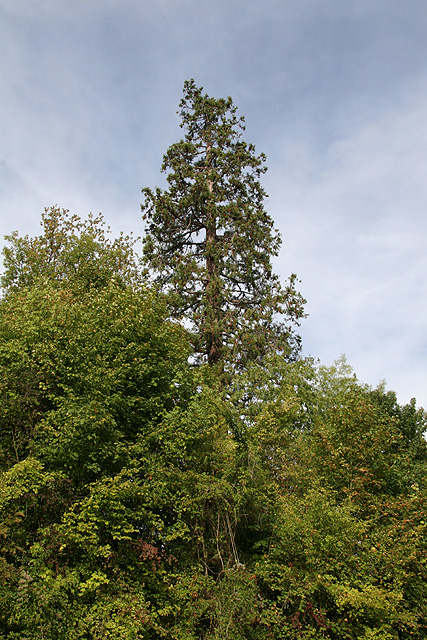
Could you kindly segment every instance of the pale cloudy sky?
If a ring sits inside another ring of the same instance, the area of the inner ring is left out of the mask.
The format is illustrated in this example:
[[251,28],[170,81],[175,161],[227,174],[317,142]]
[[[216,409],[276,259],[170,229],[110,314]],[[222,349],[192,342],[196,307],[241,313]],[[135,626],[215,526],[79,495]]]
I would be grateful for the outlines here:
[[0,236],[17,229],[22,235],[39,233],[40,214],[45,207],[56,203],[84,217],[90,211],[103,213],[113,229],[142,233],[140,188],[164,183],[159,170],[164,150],[182,136],[176,113],[185,79],[193,78],[216,98],[231,95],[247,123],[245,138],[267,154],[269,170],[263,181],[269,195],[268,208],[285,241],[275,268],[284,279],[293,271],[301,278],[309,316],[301,328],[305,351],[329,365],[343,352],[361,380],[375,386],[383,378],[403,403],[415,395],[419,404],[427,408],[427,177],[427,3],[423,0],[113,0],[0,0]]

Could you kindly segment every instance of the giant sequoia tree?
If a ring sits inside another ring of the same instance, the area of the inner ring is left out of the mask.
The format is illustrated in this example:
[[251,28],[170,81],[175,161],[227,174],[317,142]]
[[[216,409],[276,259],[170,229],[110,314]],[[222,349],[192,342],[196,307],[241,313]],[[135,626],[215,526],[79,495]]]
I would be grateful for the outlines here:
[[271,348],[293,356],[299,349],[299,338],[294,331],[303,315],[304,301],[295,288],[296,276],[292,274],[284,289],[272,271],[271,259],[278,254],[281,241],[265,208],[266,194],[258,179],[266,171],[264,154],[256,155],[254,145],[243,142],[244,118],[238,117],[231,98],[217,99],[207,96],[191,80],[185,82],[183,98],[180,103],[181,126],[185,133],[184,139],[170,146],[163,158],[162,170],[167,173],[168,190],[144,188],[145,201],[142,206],[143,216],[147,223],[144,252],[146,262],[157,282],[168,293],[173,316],[190,321],[193,329],[195,353],[210,363],[227,362],[242,366],[248,361],[257,359]]

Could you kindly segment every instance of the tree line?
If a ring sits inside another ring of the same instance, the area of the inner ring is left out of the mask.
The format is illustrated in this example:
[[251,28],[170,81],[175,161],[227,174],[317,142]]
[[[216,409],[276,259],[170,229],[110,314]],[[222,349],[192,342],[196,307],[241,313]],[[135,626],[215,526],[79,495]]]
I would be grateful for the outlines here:
[[281,239],[265,207],[266,194],[260,183],[266,158],[242,139],[244,123],[231,99],[210,98],[192,81],[186,81],[179,111],[184,138],[167,149],[163,162],[168,188],[143,189],[142,215],[145,221],[142,256],[132,234],[112,238],[101,215],[82,219],[56,206],[44,211],[40,236],[20,236],[17,231],[5,238],[0,323],[0,638],[46,640],[170,640],[424,639],[427,633],[426,504],[426,413],[413,401],[403,407],[383,386],[373,389],[359,381],[343,357],[330,368],[302,355],[298,327],[306,312],[295,273],[282,285],[272,269],[272,258],[278,254]]

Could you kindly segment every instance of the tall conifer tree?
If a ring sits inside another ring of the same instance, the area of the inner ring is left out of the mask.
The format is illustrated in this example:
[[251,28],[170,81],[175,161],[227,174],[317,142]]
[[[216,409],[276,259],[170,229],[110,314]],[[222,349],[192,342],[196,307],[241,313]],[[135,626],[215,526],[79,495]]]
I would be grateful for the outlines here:
[[142,206],[143,218],[147,221],[144,248],[145,261],[159,286],[168,293],[172,315],[191,322],[193,331],[195,352],[199,358],[210,363],[230,363],[238,367],[259,358],[272,347],[292,358],[298,351],[300,341],[294,330],[303,316],[304,300],[296,290],[296,275],[291,275],[284,289],[272,271],[271,258],[278,254],[281,241],[265,208],[266,193],[260,183],[260,177],[266,171],[264,154],[256,155],[254,145],[241,140],[245,119],[239,116],[231,98],[217,99],[209,97],[193,80],[185,81],[179,114],[185,135],[183,139],[169,147],[163,158],[162,171],[167,173],[168,190],[144,188],[145,201]]

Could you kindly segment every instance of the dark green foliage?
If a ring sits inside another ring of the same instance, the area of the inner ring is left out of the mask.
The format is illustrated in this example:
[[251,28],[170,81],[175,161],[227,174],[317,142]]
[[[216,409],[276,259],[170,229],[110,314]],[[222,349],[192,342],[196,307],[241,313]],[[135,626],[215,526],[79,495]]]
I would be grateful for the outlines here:
[[184,84],[184,96],[180,104],[181,125],[185,133],[184,139],[170,147],[164,156],[162,170],[167,173],[168,190],[144,190],[143,218],[147,221],[144,249],[146,263],[155,277],[155,282],[169,294],[169,304],[174,317],[189,320],[192,324],[195,353],[212,364],[219,361],[242,367],[249,361],[257,359],[270,350],[280,351],[288,356],[298,353],[299,339],[294,331],[303,315],[304,301],[295,289],[296,277],[292,275],[285,288],[281,287],[278,277],[272,273],[271,258],[279,253],[280,239],[264,206],[266,194],[258,179],[266,171],[264,154],[256,155],[254,145],[243,142],[244,119],[238,117],[231,98],[215,99],[203,94],[192,80]]

